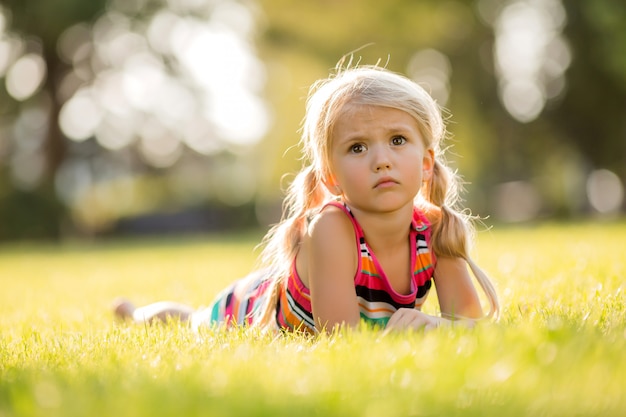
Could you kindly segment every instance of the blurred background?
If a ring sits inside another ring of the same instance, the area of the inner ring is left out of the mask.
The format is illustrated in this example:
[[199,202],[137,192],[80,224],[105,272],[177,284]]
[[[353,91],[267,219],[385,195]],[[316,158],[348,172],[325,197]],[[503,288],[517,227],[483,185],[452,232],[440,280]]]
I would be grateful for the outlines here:
[[327,75],[343,55],[356,50],[354,57],[363,64],[380,64],[411,77],[426,87],[450,115],[449,159],[466,180],[465,205],[476,214],[489,217],[488,222],[527,222],[545,219],[612,218],[624,215],[626,168],[626,2],[619,0],[361,0],[248,0],[3,0],[0,4],[0,241],[213,231],[265,227],[279,219],[282,191],[291,174],[299,169],[298,132],[309,84]]

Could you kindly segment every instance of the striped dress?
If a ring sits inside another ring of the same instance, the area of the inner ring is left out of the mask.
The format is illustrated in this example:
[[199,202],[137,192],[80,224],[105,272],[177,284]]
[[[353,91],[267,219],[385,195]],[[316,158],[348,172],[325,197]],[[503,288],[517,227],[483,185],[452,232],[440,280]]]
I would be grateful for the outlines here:
[[[410,231],[410,243],[412,271],[411,290],[409,294],[399,294],[392,287],[380,265],[365,239],[362,229],[346,205],[339,202],[332,202],[328,204],[338,207],[348,215],[354,227],[359,254],[357,272],[354,279],[361,319],[368,323],[384,327],[393,313],[400,308],[421,308],[431,288],[436,259],[430,248],[430,225],[424,214],[415,208]],[[260,270],[234,283],[219,294],[211,306],[194,314],[192,321],[194,327],[203,324],[252,325],[266,301],[268,287],[272,278]],[[315,326],[312,313],[309,289],[303,284],[297,273],[294,260],[291,273],[280,290],[278,303],[276,307],[276,328],[292,331],[302,331],[315,334]]]

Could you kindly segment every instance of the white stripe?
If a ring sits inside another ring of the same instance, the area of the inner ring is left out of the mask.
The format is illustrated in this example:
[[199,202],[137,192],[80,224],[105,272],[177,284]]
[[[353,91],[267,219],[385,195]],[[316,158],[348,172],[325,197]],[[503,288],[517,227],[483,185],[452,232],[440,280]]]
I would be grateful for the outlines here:
[[[388,303],[384,302],[369,302],[361,297],[357,297],[358,302],[360,311],[365,316],[373,319],[386,318],[390,317],[396,310],[394,306]],[[380,309],[390,310],[388,311],[381,311],[373,312],[368,310],[377,310]]]
[[299,318],[306,323],[309,327],[314,328],[315,326],[314,322],[307,316],[305,312],[296,305],[295,301],[288,291],[287,293],[286,291],[286,296],[290,310]]

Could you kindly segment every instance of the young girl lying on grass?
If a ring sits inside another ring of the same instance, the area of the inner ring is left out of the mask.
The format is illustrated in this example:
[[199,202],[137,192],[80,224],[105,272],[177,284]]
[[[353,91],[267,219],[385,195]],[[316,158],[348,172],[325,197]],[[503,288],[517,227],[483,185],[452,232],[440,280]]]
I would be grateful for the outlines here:
[[[267,233],[261,258],[263,267],[222,291],[208,308],[198,310],[173,302],[160,302],[137,308],[124,299],[114,308],[117,315],[138,323],[175,317],[190,321],[194,328],[203,325],[245,325],[312,333],[331,330],[338,326],[355,326],[362,320],[390,329],[431,328],[458,320],[470,325],[476,320],[485,317],[468,266],[490,302],[489,318],[500,314],[497,296],[489,277],[469,258],[468,245],[472,229],[469,218],[455,208],[458,197],[457,177],[444,163],[441,144],[446,132],[440,109],[426,91],[408,78],[379,67],[363,66],[337,70],[337,74],[313,84],[307,103],[301,141],[306,163],[287,190],[282,220]],[[426,315],[420,310],[434,281],[442,316]]]

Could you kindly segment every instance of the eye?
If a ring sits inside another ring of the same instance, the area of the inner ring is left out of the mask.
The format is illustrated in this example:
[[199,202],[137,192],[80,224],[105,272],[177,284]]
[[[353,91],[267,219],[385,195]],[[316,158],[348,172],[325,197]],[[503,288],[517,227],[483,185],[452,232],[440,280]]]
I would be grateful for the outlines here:
[[365,151],[366,149],[365,145],[360,143],[358,143],[350,146],[349,151],[351,153],[361,153]]
[[406,144],[407,140],[405,137],[401,136],[394,136],[391,140],[392,145],[396,145],[395,146]]

